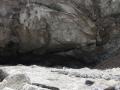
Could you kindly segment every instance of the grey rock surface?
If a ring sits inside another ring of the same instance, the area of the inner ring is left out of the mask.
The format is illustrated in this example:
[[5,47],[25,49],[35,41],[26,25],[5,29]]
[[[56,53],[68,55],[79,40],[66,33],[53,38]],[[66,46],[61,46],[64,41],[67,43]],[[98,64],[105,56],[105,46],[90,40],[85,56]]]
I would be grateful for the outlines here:
[[87,62],[97,60],[101,60],[106,59],[111,56],[113,56],[119,53],[120,45],[119,43],[120,39],[120,29],[119,31],[120,24],[119,20],[120,18],[119,14],[120,4],[119,6],[120,2],[119,0],[18,0],[1,0],[0,3],[0,54],[3,56],[15,55],[27,53],[40,54],[48,53],[52,52],[57,53],[55,52],[60,52],[72,50],[72,55],[76,57],[77,58],[83,57],[84,61]]
[[101,15],[104,16],[115,14],[119,14],[120,12],[119,13],[120,5],[120,0],[100,0],[100,3]]
[[[89,18],[82,15],[78,15],[76,11],[73,7],[61,3],[56,3],[55,7],[51,7],[44,5],[42,1],[41,2],[43,4],[39,4],[40,2],[24,2],[15,0],[13,1],[7,1],[3,0],[1,1],[0,1],[2,5],[1,8],[0,18],[1,22],[1,33],[0,31],[1,40],[0,45],[2,54],[4,54],[5,50],[9,55],[9,52],[13,51],[13,54],[17,52],[20,53],[30,52],[33,51],[42,53],[42,51],[46,51],[46,50],[50,51],[61,50],[70,49],[78,47],[85,46],[90,43],[95,44],[96,42],[95,38],[96,34],[95,25]],[[56,10],[57,7],[61,9],[63,11]],[[51,1],[46,1],[49,2]]]

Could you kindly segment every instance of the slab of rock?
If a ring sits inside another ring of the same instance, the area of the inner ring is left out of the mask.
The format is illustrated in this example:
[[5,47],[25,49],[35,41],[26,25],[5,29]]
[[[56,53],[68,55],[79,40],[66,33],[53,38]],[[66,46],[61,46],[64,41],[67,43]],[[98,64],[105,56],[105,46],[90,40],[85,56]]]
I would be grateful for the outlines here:
[[25,84],[30,84],[31,83],[29,77],[24,74],[12,74],[14,75],[10,75],[3,80],[0,85],[0,89],[3,89],[5,87],[9,87],[13,89],[18,90],[22,88]]

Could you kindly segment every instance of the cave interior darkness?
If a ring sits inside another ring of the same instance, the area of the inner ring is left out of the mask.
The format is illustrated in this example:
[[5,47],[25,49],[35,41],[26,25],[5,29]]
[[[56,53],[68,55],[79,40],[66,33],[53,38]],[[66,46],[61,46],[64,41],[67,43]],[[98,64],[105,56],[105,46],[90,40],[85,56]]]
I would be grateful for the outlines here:
[[97,64],[93,62],[91,63],[87,63],[83,61],[85,60],[80,61],[82,60],[79,60],[84,58],[78,58],[80,59],[70,56],[71,55],[66,55],[50,54],[38,55],[28,54],[24,54],[22,55],[10,56],[4,57],[6,56],[1,56],[0,59],[0,64],[3,65],[11,65],[9,66],[14,65],[28,65],[26,66],[35,65],[49,67],[55,67],[60,68],[64,67],[73,68],[81,68],[85,67],[94,68],[94,66]]

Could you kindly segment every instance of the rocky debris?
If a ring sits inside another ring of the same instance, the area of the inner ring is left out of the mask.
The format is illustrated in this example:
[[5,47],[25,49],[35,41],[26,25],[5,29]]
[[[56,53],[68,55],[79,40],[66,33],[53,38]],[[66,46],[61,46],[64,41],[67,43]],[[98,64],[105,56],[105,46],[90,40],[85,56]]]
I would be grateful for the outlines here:
[[[10,66],[0,67],[0,69],[4,70],[9,74],[0,84],[0,89],[2,90],[2,89],[4,90],[5,88],[9,90],[9,89],[18,90],[120,90],[120,76],[119,71],[120,73],[120,68],[109,69],[105,70],[100,70],[84,68],[78,69],[65,68],[65,67],[60,69],[56,68],[49,68],[33,65],[35,66]],[[61,73],[62,72],[64,73]]]
[[119,71],[119,68],[116,68],[104,70],[100,70],[94,69],[90,70],[89,68],[84,68],[80,69],[76,70],[78,69],[69,69],[61,70],[63,69],[59,70],[61,69],[52,70],[52,72],[54,72],[60,74],[73,76],[78,77],[86,78],[90,78],[97,79],[95,78],[100,79],[111,80],[112,79],[116,80],[120,80],[120,74],[117,72],[115,71]]

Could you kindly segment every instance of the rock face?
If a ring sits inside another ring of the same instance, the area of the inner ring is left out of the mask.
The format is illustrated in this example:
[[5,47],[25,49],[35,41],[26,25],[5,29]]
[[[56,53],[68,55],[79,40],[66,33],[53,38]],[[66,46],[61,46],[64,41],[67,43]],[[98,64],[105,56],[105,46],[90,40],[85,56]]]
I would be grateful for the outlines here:
[[[74,48],[78,48],[82,46],[86,46],[88,44],[95,44],[96,42],[95,38],[96,34],[96,27],[94,23],[88,18],[87,17],[78,15],[76,11],[73,7],[58,2],[55,6],[56,7],[50,7],[43,4],[40,4],[40,2],[32,2],[26,3],[21,1],[13,0],[15,1],[10,1],[2,0],[1,3],[2,4],[0,12],[1,27],[0,34],[1,38],[0,43],[1,51],[8,53],[12,51],[14,53],[18,52],[19,53],[23,53],[33,51],[33,53],[35,52],[39,53],[38,52],[42,53],[42,52],[47,50],[50,51],[70,49]],[[56,10],[59,9],[61,10]]]
[[[2,56],[5,55],[13,55],[30,52],[34,54],[43,54],[47,52],[60,52],[65,51],[72,50],[72,55],[79,58],[80,54],[85,60],[86,57],[86,62],[91,56],[95,56],[90,60],[96,60],[103,59],[107,58],[112,55],[116,55],[119,51],[120,46],[119,41],[120,43],[119,35],[120,37],[119,22],[120,17],[119,14],[120,4],[119,0],[18,0],[1,0],[0,3],[0,53]],[[76,49],[78,50],[73,50]]]

